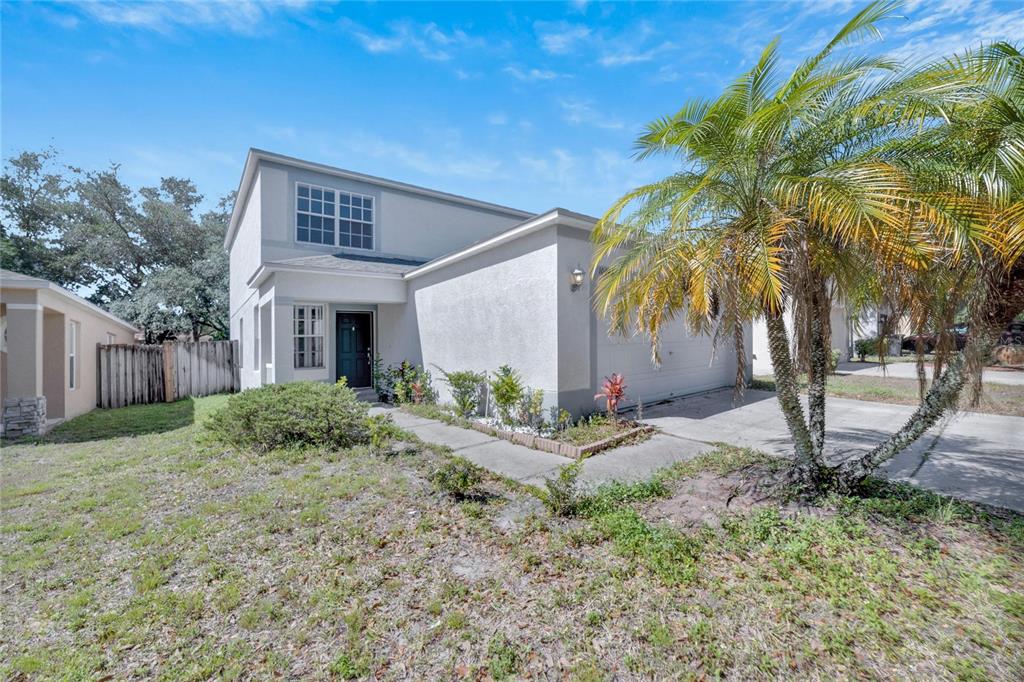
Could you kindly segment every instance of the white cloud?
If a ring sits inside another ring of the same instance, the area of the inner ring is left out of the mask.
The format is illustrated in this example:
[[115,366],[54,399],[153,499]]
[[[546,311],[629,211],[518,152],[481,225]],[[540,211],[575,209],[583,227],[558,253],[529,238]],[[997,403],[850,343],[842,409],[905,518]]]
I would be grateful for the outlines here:
[[551,54],[566,54],[572,52],[580,42],[584,41],[591,33],[591,29],[587,26],[570,24],[563,21],[556,22],[536,21],[533,26],[538,36],[538,40],[542,49]]
[[676,46],[670,42],[664,42],[658,45],[639,51],[629,47],[620,46],[607,51],[597,60],[602,66],[615,67],[651,61],[660,54],[671,50]]
[[257,0],[175,0],[171,2],[132,2],[118,1],[86,2],[74,5],[76,10],[99,22],[114,25],[168,33],[180,28],[193,28],[249,34],[258,33],[269,17],[278,13],[303,9],[308,4],[308,0],[289,0],[282,2],[261,2]]
[[[339,142],[353,155],[393,162],[430,178],[440,177],[463,178],[477,180],[499,179],[503,177],[501,160],[466,148],[462,143],[459,134],[453,131],[441,131],[428,137],[441,145],[428,150],[425,146],[411,147],[391,139],[386,139],[370,134],[352,133]],[[332,155],[336,153],[336,147],[332,147]]]
[[502,70],[507,74],[519,80],[526,82],[551,80],[559,77],[559,74],[554,71],[534,68],[524,69],[514,65],[508,65]]
[[568,98],[560,100],[564,120],[574,125],[590,125],[604,129],[622,129],[625,125],[620,121],[608,116],[594,109],[590,102],[585,100]]
[[345,17],[339,23],[365,50],[373,54],[394,53],[406,50],[413,50],[426,59],[437,61],[446,61],[452,59],[454,49],[478,46],[482,42],[457,29],[446,32],[433,22],[421,24],[406,20],[390,23],[389,28],[390,32],[385,34],[377,33]]
[[487,121],[490,125],[499,126],[503,126],[508,123],[508,119],[507,115],[503,112],[496,112],[487,116]]

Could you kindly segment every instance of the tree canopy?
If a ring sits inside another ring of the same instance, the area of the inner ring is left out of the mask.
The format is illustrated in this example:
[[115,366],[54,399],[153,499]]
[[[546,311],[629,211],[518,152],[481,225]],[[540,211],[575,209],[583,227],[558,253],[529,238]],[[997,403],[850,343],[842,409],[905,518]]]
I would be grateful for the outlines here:
[[[894,15],[898,2],[874,2],[857,13],[821,51],[801,61],[790,74],[781,73],[777,41],[770,42],[755,65],[714,98],[687,101],[675,114],[652,121],[637,141],[638,158],[668,154],[681,160],[678,173],[625,194],[605,213],[594,232],[598,306],[619,332],[648,334],[655,357],[661,328],[680,316],[694,329],[731,343],[738,355],[737,387],[745,380],[742,326],[754,319],[765,318],[780,404],[795,445],[794,479],[807,488],[850,487],[909,443],[955,405],[969,368],[979,369],[1002,307],[1024,306],[1010,294],[1011,270],[1021,257],[1022,194],[1021,55],[1016,46],[1000,43],[912,69],[884,56],[856,53],[855,45],[880,33],[879,25]],[[826,461],[825,402],[832,304],[840,299],[855,310],[885,305],[907,315],[917,330],[946,329],[959,309],[971,310],[972,342],[966,353],[953,354],[950,343],[941,346],[935,380],[913,420],[865,456],[837,468]],[[807,412],[797,391],[800,370],[808,374]]]
[[228,262],[222,246],[233,196],[224,197],[214,209],[199,213],[203,198],[192,181],[173,177],[163,178],[157,187],[131,188],[120,178],[118,165],[99,171],[86,171],[59,163],[59,154],[53,148],[37,152],[25,151],[7,160],[0,182],[0,257],[5,268],[50,280],[74,290],[144,329],[148,340],[155,341],[181,334],[226,336],[228,332]]

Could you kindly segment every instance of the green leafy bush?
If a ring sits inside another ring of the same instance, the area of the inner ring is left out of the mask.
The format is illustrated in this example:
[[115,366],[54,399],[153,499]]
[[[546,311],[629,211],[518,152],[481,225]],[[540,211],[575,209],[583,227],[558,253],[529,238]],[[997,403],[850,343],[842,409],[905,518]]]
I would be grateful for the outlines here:
[[504,424],[513,424],[515,419],[515,411],[523,399],[524,393],[524,388],[519,374],[508,365],[503,365],[497,371],[489,383],[492,395],[499,418]]
[[224,442],[239,448],[248,448],[261,452],[287,446],[298,445],[343,448],[368,442],[369,437],[368,406],[357,398],[356,393],[341,379],[335,385],[309,381],[270,385],[244,391],[231,397],[225,406],[213,414],[207,423],[207,428],[213,436]]
[[867,355],[880,355],[880,339],[877,337],[870,337],[868,338],[860,339],[855,342],[855,351],[861,362],[865,361]]
[[438,367],[450,389],[458,416],[467,417],[474,416],[478,410],[482,391],[486,378],[484,374],[467,370],[448,372]]
[[586,497],[580,491],[577,483],[581,470],[581,462],[571,464],[561,467],[555,479],[545,478],[545,489],[542,501],[551,513],[558,516],[573,516],[579,513]]
[[521,423],[534,429],[539,433],[544,425],[544,414],[543,410],[544,392],[542,389],[536,389],[530,390],[525,390],[519,408],[519,419]]
[[390,414],[379,414],[368,417],[368,426],[369,442],[373,451],[377,453],[381,453],[385,452],[390,444],[395,441],[401,439],[405,436],[405,432],[395,424]]
[[396,365],[386,366],[378,355],[374,361],[372,371],[375,390],[380,401],[396,404],[403,404],[410,403],[421,404],[432,403],[436,401],[436,392],[432,387],[430,372],[417,365],[404,361]]
[[835,374],[838,368],[839,363],[841,358],[842,352],[838,349],[833,348],[831,351],[829,369],[829,374]]
[[479,493],[478,489],[484,478],[484,470],[463,457],[454,456],[448,458],[430,474],[429,479],[439,491],[446,493],[457,499],[463,499],[475,496]]

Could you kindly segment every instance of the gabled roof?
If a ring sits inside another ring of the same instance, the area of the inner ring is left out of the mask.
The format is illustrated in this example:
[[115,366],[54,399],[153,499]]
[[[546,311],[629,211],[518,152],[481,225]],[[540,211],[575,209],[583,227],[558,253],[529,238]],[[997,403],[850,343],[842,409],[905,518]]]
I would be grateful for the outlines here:
[[0,268],[0,287],[15,289],[43,289],[48,290],[68,300],[73,303],[135,332],[141,331],[130,323],[114,315],[89,301],[54,283],[44,279],[30,276]]
[[236,197],[224,243],[225,250],[229,248],[237,231],[242,209],[246,202],[259,162],[263,160],[365,183],[385,188],[451,202],[518,218],[529,218],[534,213],[480,200],[370,175],[323,164],[312,162],[255,148],[250,148],[246,160]]

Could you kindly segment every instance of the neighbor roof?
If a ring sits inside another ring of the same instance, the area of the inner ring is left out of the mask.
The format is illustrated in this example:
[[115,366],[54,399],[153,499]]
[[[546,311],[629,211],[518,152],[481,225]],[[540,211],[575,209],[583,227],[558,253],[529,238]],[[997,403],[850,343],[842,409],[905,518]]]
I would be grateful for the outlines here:
[[370,175],[323,164],[312,162],[255,148],[250,148],[242,174],[224,243],[225,250],[229,248],[237,231],[242,208],[247,200],[249,192],[259,161],[264,160],[378,186],[409,193],[452,202],[519,218],[527,218],[535,214],[531,212],[480,200]]
[[136,332],[141,331],[133,325],[66,289],[48,280],[30,276],[0,268],[0,288],[25,289],[46,289],[62,297],[107,319]]

